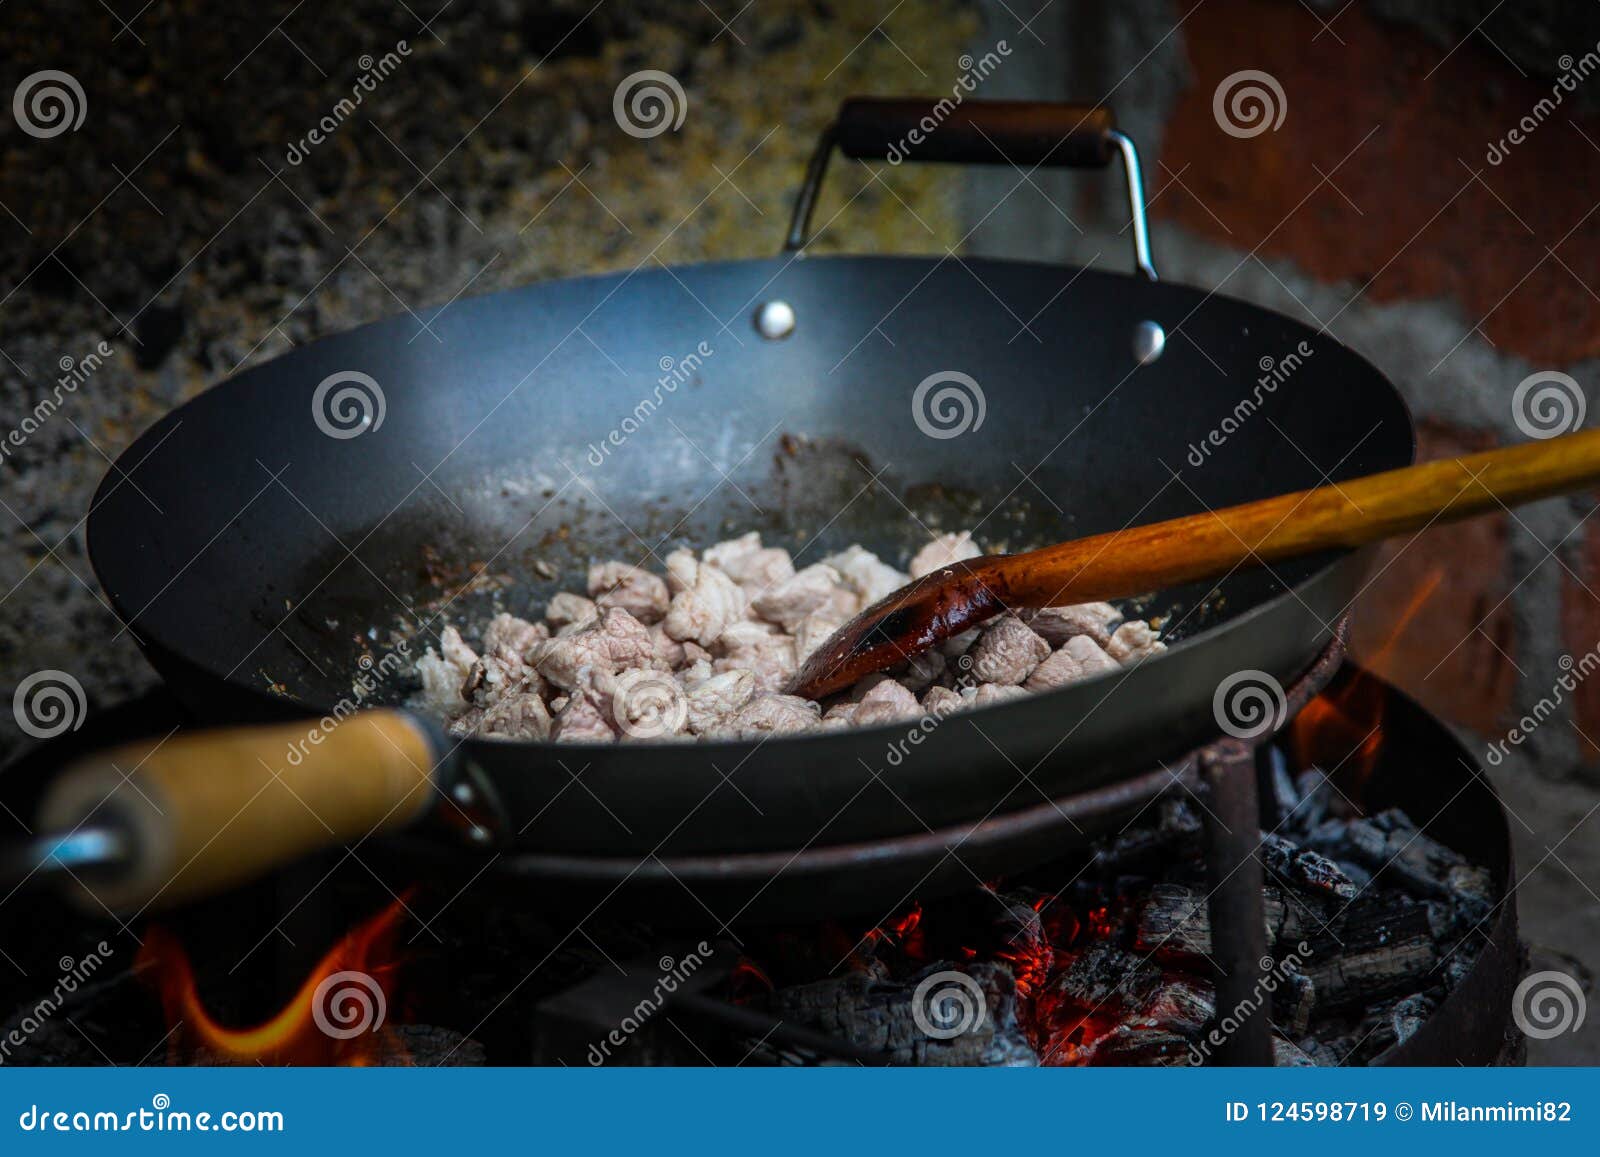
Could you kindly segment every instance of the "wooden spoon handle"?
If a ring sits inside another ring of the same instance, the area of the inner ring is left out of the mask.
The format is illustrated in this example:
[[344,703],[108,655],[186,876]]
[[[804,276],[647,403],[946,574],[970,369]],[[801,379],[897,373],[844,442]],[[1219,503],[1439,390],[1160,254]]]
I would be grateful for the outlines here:
[[1004,559],[1008,605],[1053,605],[1124,596],[1220,575],[1240,566],[1271,562],[1337,548],[1351,548],[1396,535],[1600,483],[1600,430],[1590,430],[1542,441],[1408,467],[1319,488],[1082,539]]
[[843,626],[808,657],[789,687],[793,693],[816,699],[829,695],[1007,610],[1061,605],[1136,595],[1197,580],[1219,578],[1237,568],[1369,543],[1383,538],[1600,483],[1600,429],[1396,470],[1329,486],[1082,539],[1016,555],[985,557],[949,565],[886,597]]

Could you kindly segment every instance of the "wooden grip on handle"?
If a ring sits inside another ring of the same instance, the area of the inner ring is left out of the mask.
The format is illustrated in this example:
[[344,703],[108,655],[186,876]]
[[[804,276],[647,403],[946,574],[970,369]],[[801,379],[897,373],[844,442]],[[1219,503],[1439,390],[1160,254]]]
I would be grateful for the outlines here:
[[87,825],[115,827],[131,834],[134,848],[129,861],[78,876],[87,900],[124,913],[172,903],[239,884],[315,850],[398,830],[418,819],[434,803],[433,773],[439,758],[427,728],[400,711],[359,712],[326,730],[316,721],[201,732],[133,743],[92,756],[68,769],[50,790],[41,808],[41,824],[62,833]]

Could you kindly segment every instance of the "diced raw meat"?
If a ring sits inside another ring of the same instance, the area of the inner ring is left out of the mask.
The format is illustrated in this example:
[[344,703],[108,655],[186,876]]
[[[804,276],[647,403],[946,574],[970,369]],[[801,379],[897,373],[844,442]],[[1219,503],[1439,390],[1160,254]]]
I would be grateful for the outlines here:
[[953,689],[942,686],[933,686],[924,693],[921,703],[923,713],[942,717],[960,708],[965,704],[961,694]]
[[670,600],[667,584],[661,577],[641,568],[617,561],[609,561],[590,566],[588,574],[588,592],[599,608],[620,607],[646,625],[658,622],[666,615]]
[[1022,613],[1021,618],[1053,647],[1059,647],[1074,636],[1087,635],[1102,648],[1108,644],[1113,628],[1123,617],[1121,612],[1111,604],[1102,601],[1082,604],[1058,606]]
[[461,716],[470,705],[463,695],[463,685],[478,659],[477,654],[462,639],[455,627],[446,625],[440,633],[440,653],[436,654],[431,647],[417,663],[417,670],[422,682],[422,706],[451,719]]
[[1167,648],[1159,639],[1158,633],[1144,620],[1134,620],[1121,625],[1113,634],[1106,649],[1113,658],[1124,665],[1138,662]]
[[534,623],[507,613],[501,613],[494,616],[484,633],[483,643],[485,652],[504,650],[519,656],[525,656],[534,642],[549,638],[551,633],[549,627],[543,623]]
[[554,718],[551,728],[551,737],[559,741],[580,742],[612,742],[617,738],[602,696],[592,688],[586,688],[571,695]]
[[983,552],[972,539],[969,531],[939,535],[918,551],[909,564],[909,572],[912,579],[920,578],[953,563],[981,556]]
[[592,600],[569,592],[560,592],[552,597],[548,604],[545,617],[549,625],[557,629],[570,626],[578,626],[598,617],[598,608]]
[[922,707],[911,692],[892,679],[885,679],[874,686],[860,699],[852,720],[856,726],[870,726],[919,718],[923,713]]
[[853,545],[845,551],[822,560],[840,574],[845,584],[858,596],[862,607],[875,603],[911,581],[909,576],[883,562],[873,553],[857,545]]
[[656,666],[655,649],[649,630],[621,608],[610,608],[603,616],[571,634],[536,643],[530,656],[536,669],[554,685],[569,691],[593,683],[593,672],[612,673],[629,667]]
[[820,725],[820,710],[817,704],[809,700],[784,694],[765,693],[757,696],[727,719],[715,732],[718,737],[757,739],[780,734],[795,734],[818,729]]
[[1105,671],[1118,669],[1118,663],[1089,635],[1081,634],[1069,638],[1065,644],[1046,659],[1030,674],[1024,684],[1025,689],[1032,691],[1049,690]]
[[710,647],[727,627],[744,619],[746,610],[746,597],[742,590],[726,573],[715,567],[699,566],[694,585],[673,596],[664,623],[667,634],[679,641],[693,640],[702,646]]
[[972,676],[984,683],[995,683],[1010,686],[1020,684],[1050,653],[1049,645],[1016,617],[1005,615],[984,627],[979,638],[970,651]]
[[674,594],[694,586],[699,571],[700,563],[692,551],[681,548],[669,553],[663,561],[666,572],[666,581],[670,593]]
[[702,734],[714,730],[751,700],[758,690],[755,676],[747,670],[732,670],[700,680],[687,693],[687,726],[694,734]]
[[477,736],[522,741],[541,741],[550,738],[552,720],[546,705],[537,693],[527,692],[505,696],[494,705],[484,710],[474,732]]
[[795,571],[788,551],[780,548],[763,547],[758,532],[752,532],[739,538],[718,544],[703,553],[702,563],[720,568],[748,591],[751,597],[792,577]]
[[852,614],[858,598],[843,585],[840,575],[832,567],[819,563],[805,568],[787,579],[764,591],[753,600],[752,607],[763,619],[783,625],[784,629],[792,631],[811,613],[823,607],[838,607],[842,595],[852,608],[848,613]]

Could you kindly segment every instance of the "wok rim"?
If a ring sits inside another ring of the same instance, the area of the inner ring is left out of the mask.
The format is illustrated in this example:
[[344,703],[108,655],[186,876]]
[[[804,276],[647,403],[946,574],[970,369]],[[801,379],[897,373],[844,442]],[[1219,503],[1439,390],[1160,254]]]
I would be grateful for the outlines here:
[[[127,462],[167,424],[207,395],[335,338],[350,338],[407,315],[395,312],[326,335],[228,375],[174,406],[139,433],[107,468],[95,490],[85,524],[86,551],[92,570],[111,608],[147,659],[154,648],[192,668],[212,684],[248,698],[279,717],[313,720],[330,715],[337,705],[313,704],[291,693],[277,694],[234,676],[220,674],[199,657],[142,634],[142,627],[128,612],[121,597],[106,581],[96,528],[103,521],[102,502],[129,472]],[[689,747],[726,753],[743,752],[777,739],[788,746],[827,743],[841,735],[882,736],[904,732],[907,723],[892,722],[834,732],[814,731],[757,739],[629,740],[623,743],[532,741],[469,736],[453,745],[471,750],[482,746],[535,753],[609,750],[618,747],[655,755],[680,752]],[[1200,644],[1216,644],[1215,633],[1242,627],[1279,610],[1285,599],[1298,596],[1323,580],[1357,551],[1342,549],[1318,554],[1324,561],[1304,578],[1265,599],[1128,666],[1027,696],[1029,702],[1049,703],[1078,688],[1103,684],[1115,676],[1121,679],[1151,663],[1191,652]],[[827,262],[937,264],[938,258],[918,254],[842,253],[704,260],[666,266],[667,272],[779,264],[780,272],[796,261]],[[430,324],[452,306],[540,288],[608,282],[626,283],[640,273],[637,268],[560,277],[469,295],[414,312]],[[1417,428],[1413,409],[1388,376],[1357,350],[1326,330],[1316,334],[1365,366],[1390,389],[1405,423],[1409,465],[1417,461]],[[1133,272],[1065,263],[1005,258],[977,257],[970,259],[988,265],[1095,275],[1138,285],[1148,284]],[[1212,289],[1167,279],[1161,283],[1229,301],[1259,314],[1303,327],[1304,323],[1280,311]],[[1004,702],[962,710],[960,716],[987,719],[1013,705]],[[385,706],[376,709],[414,711],[409,707]]]

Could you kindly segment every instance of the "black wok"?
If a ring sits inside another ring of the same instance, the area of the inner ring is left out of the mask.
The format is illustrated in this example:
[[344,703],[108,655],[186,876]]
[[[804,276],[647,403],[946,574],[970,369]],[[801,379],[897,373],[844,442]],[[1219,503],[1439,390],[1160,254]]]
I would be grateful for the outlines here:
[[[501,292],[330,337],[233,377],[158,422],[129,448],[102,485],[87,526],[93,564],[111,602],[156,668],[201,720],[224,723],[344,712],[364,663],[381,676],[361,707],[407,699],[410,663],[448,622],[471,632],[496,607],[526,613],[559,589],[580,588],[588,561],[612,557],[653,564],[670,549],[757,529],[807,564],[854,541],[901,565],[931,529],[975,528],[985,543],[1017,549],[1402,466],[1413,458],[1412,427],[1399,395],[1375,368],[1331,337],[1265,309],[1152,277],[1134,153],[1104,113],[1043,105],[962,105],[916,148],[903,143],[930,103],[850,102],[813,163],[785,256],[570,280]],[[612,857],[769,851],[881,839],[1013,811],[1145,769],[1217,732],[1212,697],[1224,677],[1251,668],[1287,682],[1316,654],[1360,582],[1360,556],[1342,555],[1234,574],[1219,584],[1154,594],[1138,612],[1165,621],[1171,649],[1130,670],[946,720],[924,739],[907,725],[752,742],[572,746],[467,740],[434,778],[466,775],[502,851]],[[893,144],[921,159],[1128,165],[1139,265],[1135,274],[970,258],[802,257],[805,227],[830,148],[883,157]],[[935,382],[965,391],[967,410],[913,411],[919,384],[955,371],[978,383]],[[54,818],[70,827],[89,818],[82,808]],[[1289,371],[1265,389],[1267,361]],[[385,661],[403,637],[408,662]]]

